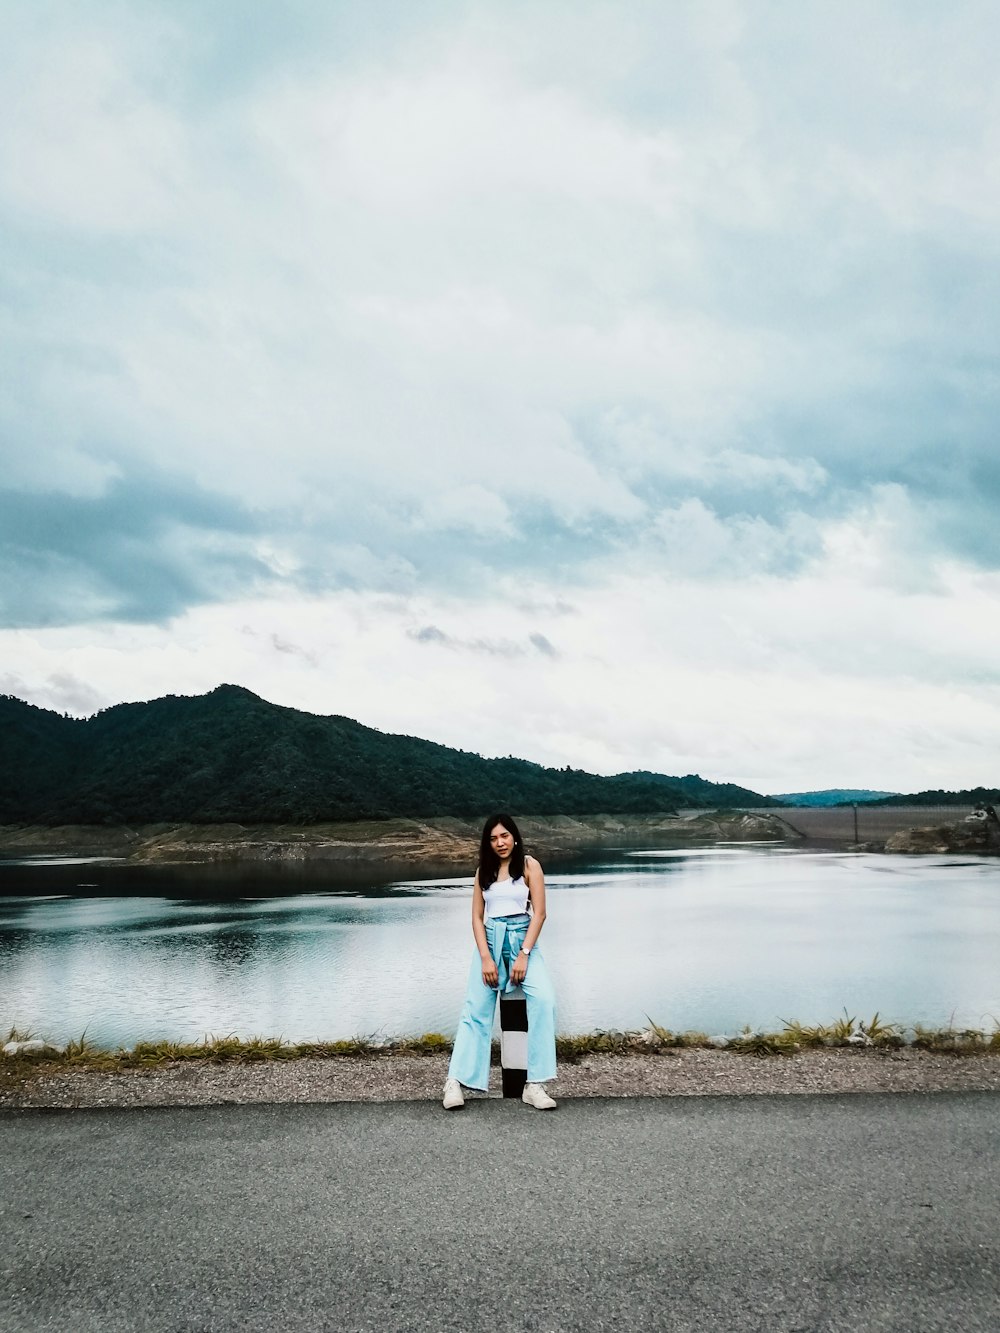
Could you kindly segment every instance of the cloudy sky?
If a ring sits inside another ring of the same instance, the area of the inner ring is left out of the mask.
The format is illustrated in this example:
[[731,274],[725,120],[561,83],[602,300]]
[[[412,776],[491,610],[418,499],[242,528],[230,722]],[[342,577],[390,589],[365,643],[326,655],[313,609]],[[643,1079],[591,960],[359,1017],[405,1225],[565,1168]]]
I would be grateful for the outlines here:
[[234,681],[276,701],[474,750],[609,772],[640,768],[734,780],[765,792],[845,785],[907,790],[1000,782],[1000,80],[1000,16],[994,3],[854,0],[440,2],[7,0],[0,8],[0,448],[0,690],[71,713]]

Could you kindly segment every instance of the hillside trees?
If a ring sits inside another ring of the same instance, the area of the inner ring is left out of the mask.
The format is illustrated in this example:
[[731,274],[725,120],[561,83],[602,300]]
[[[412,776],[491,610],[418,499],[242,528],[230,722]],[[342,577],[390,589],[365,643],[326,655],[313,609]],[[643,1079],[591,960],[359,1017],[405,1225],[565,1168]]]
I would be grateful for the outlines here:
[[341,716],[322,717],[268,703],[241,687],[221,686],[204,696],[172,696],[110,708],[86,719],[67,718],[8,696],[0,698],[0,823],[314,822],[398,817],[473,816],[497,807],[539,814],[657,813],[700,804],[763,804],[767,799],[741,788],[707,783],[693,775],[681,780],[644,772],[602,777],[574,769],[555,770],[516,758],[490,759],[409,736],[388,735]]

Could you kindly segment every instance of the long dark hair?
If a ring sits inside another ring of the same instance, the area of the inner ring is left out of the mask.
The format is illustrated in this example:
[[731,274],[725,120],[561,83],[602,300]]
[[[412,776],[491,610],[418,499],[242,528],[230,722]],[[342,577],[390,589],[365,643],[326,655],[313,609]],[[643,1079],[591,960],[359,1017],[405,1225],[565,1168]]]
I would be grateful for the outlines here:
[[509,872],[512,879],[522,878],[524,871],[524,863],[525,857],[522,837],[516,823],[510,815],[505,813],[497,813],[488,818],[484,824],[481,837],[478,870],[480,887],[484,892],[495,882],[500,866],[500,858],[493,849],[491,843],[491,832],[499,823],[513,836],[514,846],[509,862]]

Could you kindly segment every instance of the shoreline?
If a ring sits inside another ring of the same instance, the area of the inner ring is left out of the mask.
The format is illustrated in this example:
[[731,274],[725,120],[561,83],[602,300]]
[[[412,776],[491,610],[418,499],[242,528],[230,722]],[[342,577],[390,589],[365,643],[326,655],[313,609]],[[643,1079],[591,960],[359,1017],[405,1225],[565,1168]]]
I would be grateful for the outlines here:
[[[561,1063],[552,1089],[558,1099],[595,1098],[814,1095],[883,1093],[918,1094],[963,1091],[1000,1093],[1000,1051],[958,1055],[916,1049],[840,1048],[801,1051],[764,1060],[720,1049],[684,1048],[651,1053],[589,1054],[573,1063]],[[283,1060],[250,1063],[170,1062],[151,1069],[106,1070],[81,1068],[40,1069],[15,1084],[0,1080],[0,1113],[33,1110],[117,1109],[238,1104],[288,1104],[356,1102],[439,1101],[447,1067],[447,1055],[396,1054]],[[468,1101],[499,1097],[500,1071],[494,1070],[489,1094],[467,1094]]]
[[[846,1017],[834,1024],[809,1027],[796,1023],[771,1033],[746,1030],[735,1036],[713,1038],[699,1032],[675,1033],[656,1024],[642,1030],[557,1036],[558,1073],[555,1090],[568,1097],[752,1095],[864,1092],[1000,1091],[1000,1026],[989,1032],[954,1029],[904,1028],[898,1024],[862,1023]],[[442,1088],[453,1043],[440,1032],[381,1044],[359,1040],[291,1044],[277,1038],[207,1038],[197,1043],[147,1042],[114,1050],[93,1046],[84,1037],[63,1047],[12,1029],[0,1052],[0,1109],[109,1107],[437,1099]],[[500,1043],[492,1042],[493,1089],[499,1085]]]
[[[390,879],[421,871],[447,873],[470,868],[475,859],[481,826],[478,819],[436,817],[295,824],[220,824],[164,823],[131,826],[59,825],[0,825],[0,860],[84,859],[119,867],[168,868],[207,866],[252,871],[288,869],[347,874],[359,871]],[[685,811],[668,814],[519,816],[527,847],[541,859],[568,860],[604,849],[681,849],[695,845],[755,845],[812,850],[1000,855],[1000,844],[984,823],[941,823],[941,809],[903,808],[864,814],[858,827],[849,810],[789,808]]]
[[[311,824],[155,824],[139,826],[0,826],[0,855],[10,858],[88,857],[131,866],[226,865],[314,866],[333,869],[360,866],[378,870],[424,868],[441,869],[470,867],[475,861],[481,827],[480,821],[441,816],[433,819],[399,819]],[[777,815],[725,811],[642,815],[526,816],[519,821],[527,844],[539,858],[573,857],[601,847],[685,845],[700,841],[798,843],[802,837]]]

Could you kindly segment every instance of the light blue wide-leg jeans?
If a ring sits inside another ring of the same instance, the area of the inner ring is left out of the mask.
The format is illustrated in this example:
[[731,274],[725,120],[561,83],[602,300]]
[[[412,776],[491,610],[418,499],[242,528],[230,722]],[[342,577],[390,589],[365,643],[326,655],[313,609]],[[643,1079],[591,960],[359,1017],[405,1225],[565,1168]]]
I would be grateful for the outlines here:
[[[487,941],[498,970],[498,988],[487,986],[482,982],[482,964],[478,951],[474,952],[469,974],[467,991],[449,1065],[448,1077],[457,1079],[464,1087],[488,1091],[492,1032],[498,995],[509,988],[510,969],[523,943],[531,916],[523,916],[487,919],[485,923]],[[542,956],[536,945],[532,950],[522,987],[527,1003],[528,1029],[526,1082],[544,1083],[556,1076],[554,991]]]

